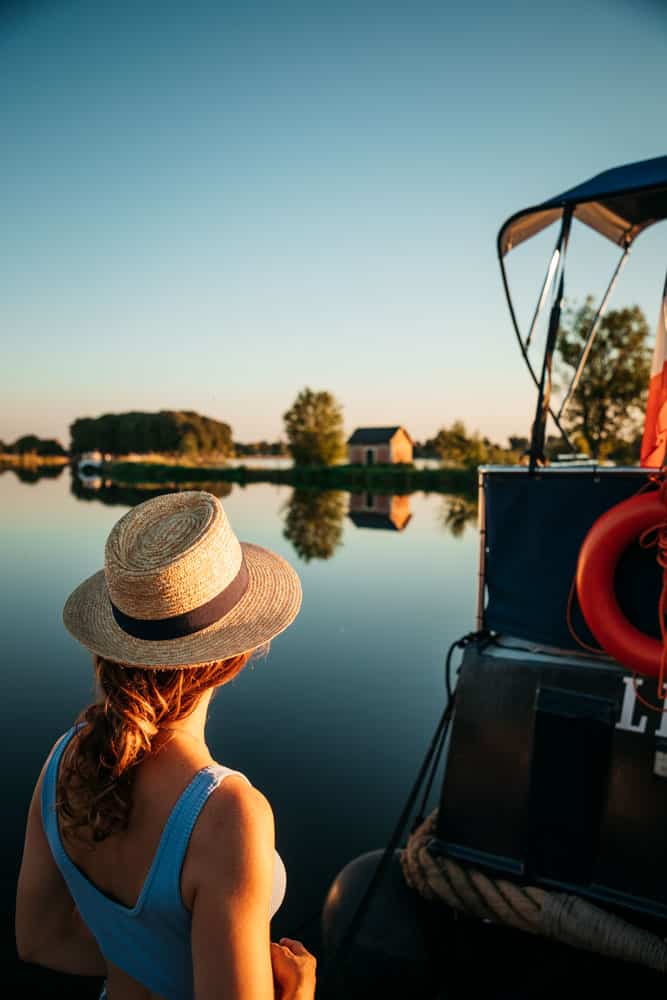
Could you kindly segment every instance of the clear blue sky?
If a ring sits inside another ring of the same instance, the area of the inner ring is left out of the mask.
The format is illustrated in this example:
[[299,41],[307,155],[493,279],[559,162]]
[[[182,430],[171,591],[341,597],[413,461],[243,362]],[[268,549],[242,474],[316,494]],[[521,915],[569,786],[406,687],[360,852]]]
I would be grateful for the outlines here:
[[[564,0],[551,6],[528,0],[446,2],[243,2],[151,0],[16,2],[0,13],[2,324],[0,440],[30,431],[67,440],[67,426],[74,417],[124,409],[189,408],[230,422],[237,440],[278,437],[282,415],[300,387],[328,388],[343,402],[348,431],[358,424],[403,423],[419,439],[458,417],[496,439],[527,431],[534,403],[529,383],[513,341],[495,259],[495,234],[506,216],[614,165],[665,154],[667,6],[659,0]],[[667,226],[663,223],[640,238],[613,304],[640,303],[654,326],[667,259]],[[602,276],[615,254],[598,236],[582,233],[570,295],[602,288]],[[554,233],[515,252],[519,291],[537,289]]]

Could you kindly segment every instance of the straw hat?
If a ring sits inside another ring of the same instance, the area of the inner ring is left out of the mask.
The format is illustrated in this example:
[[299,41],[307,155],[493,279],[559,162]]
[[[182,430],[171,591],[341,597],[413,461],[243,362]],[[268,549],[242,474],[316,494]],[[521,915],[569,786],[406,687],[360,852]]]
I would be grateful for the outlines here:
[[115,524],[106,542],[104,568],[85,581],[69,596],[63,611],[64,624],[74,637],[95,653],[123,664],[146,667],[175,668],[223,659],[258,647],[285,629],[300,611],[301,589],[297,574],[285,560],[261,546],[238,542],[219,499],[204,491],[160,495],[133,508]]

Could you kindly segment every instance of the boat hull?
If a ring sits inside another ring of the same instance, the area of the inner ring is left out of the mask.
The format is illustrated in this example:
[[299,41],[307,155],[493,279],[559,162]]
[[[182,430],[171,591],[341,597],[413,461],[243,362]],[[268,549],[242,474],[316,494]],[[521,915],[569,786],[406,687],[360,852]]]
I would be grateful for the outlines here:
[[[438,819],[438,835],[451,855],[473,865],[526,882],[575,893],[656,918],[667,920],[667,716],[650,711],[638,701],[631,676],[616,663],[532,653],[528,650],[510,649],[477,643],[466,649],[461,670]],[[655,682],[640,678],[640,692],[648,700],[656,701]]]

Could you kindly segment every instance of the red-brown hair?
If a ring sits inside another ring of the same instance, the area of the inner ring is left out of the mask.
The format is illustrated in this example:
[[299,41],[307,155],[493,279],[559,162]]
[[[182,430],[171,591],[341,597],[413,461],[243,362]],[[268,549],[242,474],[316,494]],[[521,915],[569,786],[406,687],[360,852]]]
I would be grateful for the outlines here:
[[219,661],[183,669],[157,669],[124,666],[96,655],[93,663],[103,699],[81,711],[77,721],[84,723],[73,736],[63,757],[58,783],[58,812],[62,834],[95,843],[127,828],[131,811],[135,766],[151,752],[152,741],[161,727],[185,718],[192,713],[204,691],[230,681],[245,665],[250,657],[250,652]]

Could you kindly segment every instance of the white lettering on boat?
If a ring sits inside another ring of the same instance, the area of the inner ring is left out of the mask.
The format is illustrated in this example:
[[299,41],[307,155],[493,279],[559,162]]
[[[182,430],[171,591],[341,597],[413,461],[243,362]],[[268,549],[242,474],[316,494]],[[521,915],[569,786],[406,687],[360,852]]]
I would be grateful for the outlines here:
[[625,689],[621,711],[620,718],[616,725],[617,729],[629,732],[644,733],[646,729],[647,721],[646,715],[641,715],[637,723],[633,725],[633,719],[635,711],[636,701],[635,683],[639,687],[644,683],[643,679],[628,677],[624,677],[623,681]]
[[[646,731],[648,716],[640,713],[636,721],[635,717],[637,705],[637,690],[645,683],[643,678],[623,677],[625,688],[620,717],[615,728],[623,731],[642,734]],[[655,730],[655,737],[667,739],[667,709],[659,717],[659,725]],[[658,713],[651,713],[653,717]]]

